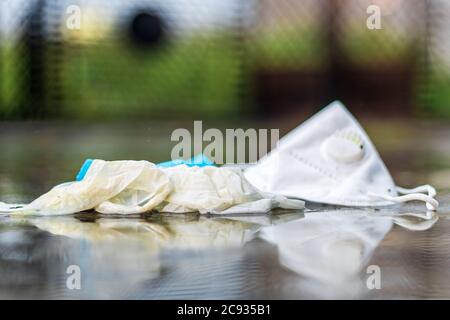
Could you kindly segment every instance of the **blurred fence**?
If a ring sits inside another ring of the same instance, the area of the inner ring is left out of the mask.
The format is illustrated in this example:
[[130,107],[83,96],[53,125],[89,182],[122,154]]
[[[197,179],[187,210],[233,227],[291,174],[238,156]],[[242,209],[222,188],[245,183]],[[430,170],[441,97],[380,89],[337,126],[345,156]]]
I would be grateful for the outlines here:
[[[69,0],[3,0],[0,4],[0,118],[43,118],[52,117],[93,119],[189,116],[221,116],[255,112],[273,113],[318,107],[333,99],[341,99],[354,110],[404,113],[423,112],[450,116],[450,43],[448,35],[450,28],[449,3],[444,0],[238,0]],[[367,7],[375,3],[381,10],[382,30],[371,30],[366,27]],[[74,16],[73,5],[80,9],[81,28],[68,28],[67,23]]]
[[428,0],[426,9],[427,15],[426,55],[424,65],[426,69],[424,81],[420,84],[425,88],[420,92],[422,105],[427,106],[421,110],[436,115],[450,117],[450,38],[449,34],[450,30],[450,1],[444,0]]

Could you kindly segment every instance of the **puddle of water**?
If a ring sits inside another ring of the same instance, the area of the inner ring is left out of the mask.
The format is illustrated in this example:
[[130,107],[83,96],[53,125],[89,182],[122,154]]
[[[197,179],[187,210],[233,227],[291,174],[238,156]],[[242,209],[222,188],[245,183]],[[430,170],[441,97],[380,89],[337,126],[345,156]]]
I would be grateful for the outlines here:
[[[99,299],[142,299],[207,298],[222,299],[275,298],[331,298],[450,297],[450,257],[448,251],[450,240],[447,230],[450,226],[450,219],[444,217],[434,226],[430,225],[420,232],[405,229],[405,220],[409,219],[411,225],[426,224],[430,218],[405,215],[402,227],[395,225],[391,212],[382,213],[364,210],[323,210],[314,212],[300,213],[283,213],[261,216],[244,216],[222,217],[191,215],[152,215],[145,217],[105,217],[89,214],[78,214],[74,216],[21,218],[17,217],[2,217],[0,221],[0,271],[4,276],[0,280],[0,298],[13,299],[22,298],[69,299],[76,298]],[[381,271],[381,290],[370,290],[367,286],[367,265],[378,265]],[[81,288],[71,290],[69,282],[73,273],[67,273],[69,266],[79,266]],[[418,289],[413,292],[408,291],[412,286]]]

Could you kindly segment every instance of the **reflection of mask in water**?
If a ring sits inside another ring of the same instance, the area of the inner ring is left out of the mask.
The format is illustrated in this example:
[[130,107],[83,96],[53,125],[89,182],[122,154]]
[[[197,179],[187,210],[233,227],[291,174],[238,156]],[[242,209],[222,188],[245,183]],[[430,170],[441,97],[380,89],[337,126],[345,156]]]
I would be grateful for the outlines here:
[[[253,184],[261,190],[321,203],[351,206],[379,206],[390,205],[400,202],[418,200],[426,202],[428,210],[435,210],[439,203],[434,198],[436,191],[430,186],[425,186],[410,190],[396,187],[389,173],[368,136],[360,125],[341,103],[335,102],[282,138],[277,148],[265,157],[256,165],[247,169],[245,176]],[[427,192],[427,195],[420,192]]]
[[390,217],[396,225],[402,227],[411,231],[424,231],[430,229],[438,221],[439,217],[434,211],[429,211],[425,213],[406,213],[390,214],[392,215],[387,214],[383,215],[386,217]]
[[392,226],[392,219],[377,217],[374,218],[358,215],[348,215],[344,212],[337,212],[333,214],[314,213],[300,220],[268,228],[262,230],[262,237],[278,246],[280,263],[288,268],[302,275],[323,281],[327,283],[339,283],[356,275],[364,265],[379,243]]
[[79,181],[62,184],[57,186],[28,205],[19,205],[13,206],[0,203],[0,212],[47,215],[56,214],[69,214],[92,209],[105,214],[137,214],[154,210],[164,212],[175,212],[180,213],[191,212],[228,214],[229,213],[264,213],[276,207],[291,209],[303,209],[304,201],[288,199],[282,196],[260,192],[249,184],[238,169],[212,167],[190,167],[183,165],[170,168],[159,168],[147,161],[111,161],[95,160],[90,162],[83,178]]
[[304,219],[266,228],[261,231],[261,237],[270,242],[277,245],[279,254],[280,263],[289,269],[303,276],[313,279],[337,289],[344,287],[351,283],[359,283],[358,275],[368,262],[377,246],[389,231],[394,223],[412,230],[425,230],[433,225],[437,219],[437,214],[423,215],[406,214],[402,215],[396,214],[389,216],[385,215],[371,214],[361,211],[338,210],[334,211],[306,213]]

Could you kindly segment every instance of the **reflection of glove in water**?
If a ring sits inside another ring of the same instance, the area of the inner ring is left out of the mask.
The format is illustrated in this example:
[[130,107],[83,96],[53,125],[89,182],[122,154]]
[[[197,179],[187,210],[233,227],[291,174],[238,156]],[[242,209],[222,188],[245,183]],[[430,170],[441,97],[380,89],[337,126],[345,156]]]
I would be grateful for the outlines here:
[[350,206],[381,206],[414,200],[418,200],[426,202],[428,210],[435,210],[439,204],[434,198],[436,193],[433,187],[427,185],[410,190],[396,187],[391,176],[385,166],[370,139],[358,122],[341,103],[335,102],[282,138],[277,147],[256,165],[247,169],[245,173],[246,178],[260,190],[320,203]]
[[28,205],[14,206],[4,204],[0,205],[0,212],[13,212],[45,215],[74,213],[86,210],[94,209],[98,212],[108,214],[133,214],[147,212],[151,210],[176,212],[183,213],[187,212],[214,213],[264,213],[276,207],[291,209],[300,209],[304,207],[304,202],[299,200],[290,200],[282,196],[259,192],[246,181],[238,169],[211,167],[189,167],[184,165],[168,168],[159,168],[147,161],[112,161],[94,160],[81,181],[65,183],[57,186]]
[[166,216],[161,223],[155,223],[139,219],[123,219],[101,218],[93,222],[83,222],[73,217],[38,217],[25,220],[42,230],[58,235],[76,239],[87,240],[94,244],[102,243],[112,245],[123,243],[139,243],[155,254],[161,247],[194,249],[218,247],[240,246],[251,240],[259,228],[259,225],[225,219],[212,219],[201,217],[197,220],[187,220],[180,217],[174,217]]
[[[239,248],[252,239],[259,226],[255,224],[238,222],[220,217],[210,218],[199,215],[154,215],[148,220],[132,218],[106,217],[87,222],[96,216],[88,214],[75,216],[83,219],[83,222],[72,216],[26,217],[18,216],[6,219],[8,224],[25,225],[24,234],[40,235],[34,244],[31,240],[28,250],[24,250],[23,260],[19,269],[16,255],[10,262],[10,248],[4,248],[6,262],[2,269],[7,271],[8,279],[15,278],[19,284],[32,270],[41,275],[34,280],[46,285],[38,286],[44,290],[31,291],[30,295],[34,298],[36,293],[45,298],[49,298],[48,294],[56,294],[52,297],[75,299],[136,298],[141,294],[161,298],[168,294],[178,295],[183,294],[187,297],[225,297],[231,293],[229,288],[245,297],[246,283],[255,278],[255,271],[251,270],[249,275],[242,278],[242,264],[245,249]],[[81,268],[81,290],[67,290],[66,281],[70,275],[66,274],[67,265],[76,264]],[[44,256],[38,264],[36,260],[37,253]],[[34,230],[27,225],[32,225],[43,231]],[[47,268],[36,268],[43,265]]]

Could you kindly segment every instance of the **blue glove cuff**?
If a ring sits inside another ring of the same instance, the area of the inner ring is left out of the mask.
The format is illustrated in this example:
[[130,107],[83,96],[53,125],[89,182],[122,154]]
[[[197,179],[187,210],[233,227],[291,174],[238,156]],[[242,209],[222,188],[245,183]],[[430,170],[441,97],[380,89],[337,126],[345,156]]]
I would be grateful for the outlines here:
[[78,173],[76,177],[76,181],[82,181],[85,176],[88,170],[92,164],[93,163],[93,159],[87,159],[83,164]]

